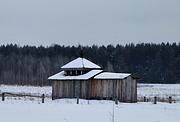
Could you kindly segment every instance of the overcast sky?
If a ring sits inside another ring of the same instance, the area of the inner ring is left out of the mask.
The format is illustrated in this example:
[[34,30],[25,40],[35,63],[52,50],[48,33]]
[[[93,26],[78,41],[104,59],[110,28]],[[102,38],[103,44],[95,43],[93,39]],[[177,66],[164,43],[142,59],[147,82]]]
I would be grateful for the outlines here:
[[0,44],[15,43],[19,45],[45,45],[45,46],[54,44],[69,45],[79,45],[77,44],[87,45],[98,44],[96,45],[119,44],[124,44],[132,42],[136,43],[141,42],[155,42],[157,43],[169,41],[170,42],[180,42],[180,0],[0,0]]

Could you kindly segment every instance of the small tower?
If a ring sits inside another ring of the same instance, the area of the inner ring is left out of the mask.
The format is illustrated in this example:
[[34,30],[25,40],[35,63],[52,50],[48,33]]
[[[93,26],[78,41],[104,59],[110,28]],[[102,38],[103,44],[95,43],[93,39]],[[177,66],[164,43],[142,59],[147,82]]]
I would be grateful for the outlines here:
[[[95,64],[84,58],[80,57],[72,61],[61,67],[61,68],[64,72],[64,75],[67,76],[76,76],[84,74],[90,71],[91,70],[97,69],[101,69],[101,67]],[[82,54],[81,56],[83,56]]]

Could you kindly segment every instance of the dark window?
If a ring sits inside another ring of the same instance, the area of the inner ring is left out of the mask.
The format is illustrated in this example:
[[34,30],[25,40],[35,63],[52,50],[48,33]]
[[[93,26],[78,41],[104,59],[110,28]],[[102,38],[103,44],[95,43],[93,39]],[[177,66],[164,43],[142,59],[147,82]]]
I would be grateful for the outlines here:
[[75,76],[82,75],[88,72],[87,70],[67,70],[69,71],[65,71],[64,74],[66,76]]
[[77,70],[77,75],[81,75],[81,71],[79,70]]
[[65,71],[64,74],[65,76],[69,76],[70,75],[70,71]]
[[74,69],[72,72],[72,76],[75,76],[76,75],[76,71]]

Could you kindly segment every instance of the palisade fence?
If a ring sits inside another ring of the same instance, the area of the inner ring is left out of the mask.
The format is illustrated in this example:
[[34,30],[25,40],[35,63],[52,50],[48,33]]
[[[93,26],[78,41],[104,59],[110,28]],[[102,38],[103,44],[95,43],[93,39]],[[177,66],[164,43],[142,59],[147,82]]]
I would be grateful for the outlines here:
[[[9,99],[10,97],[17,98],[27,98],[28,96],[29,100],[36,100],[33,98],[38,98],[43,103],[45,102],[45,98],[51,99],[51,96],[46,95],[44,94],[38,95],[34,95],[26,93],[14,93],[6,92],[2,92],[1,94],[0,92],[0,96],[2,99],[0,100],[5,101],[6,101],[7,97]],[[180,102],[180,99],[174,98],[172,96],[166,97],[156,97],[158,96],[151,97],[153,96],[149,97],[143,96],[145,97],[139,97],[137,98],[137,102],[152,102],[153,104],[157,104],[157,102],[162,102],[171,103],[169,104],[173,103]],[[118,100],[114,98],[115,104],[118,104]],[[77,98],[77,104],[79,104],[79,98]],[[88,101],[89,103],[89,100]]]

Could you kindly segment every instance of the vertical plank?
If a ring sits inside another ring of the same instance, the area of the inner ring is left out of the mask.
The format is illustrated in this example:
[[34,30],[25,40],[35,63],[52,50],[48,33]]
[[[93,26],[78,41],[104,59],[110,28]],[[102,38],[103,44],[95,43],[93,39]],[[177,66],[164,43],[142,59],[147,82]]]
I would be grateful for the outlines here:
[[143,102],[146,102],[146,96],[144,96],[144,98]]
[[52,100],[56,99],[54,97],[55,92],[54,89],[55,91],[54,85],[54,81],[52,81]]
[[79,104],[79,96],[77,96],[77,104]]
[[79,88],[79,92],[78,95],[79,93],[79,98],[82,98],[82,81],[77,81],[79,82],[78,86]]
[[115,101],[115,83],[112,79],[111,81],[113,86],[112,87],[112,94],[113,92],[112,100]]
[[44,103],[45,96],[46,95],[42,94],[42,103]]
[[119,100],[121,103],[122,99],[122,80],[119,80],[118,85],[118,94]]
[[73,94],[73,98],[77,97],[75,95],[75,81],[73,81],[73,91],[72,89]]
[[170,105],[172,102],[172,98],[173,97],[169,96],[169,101]]
[[116,92],[117,100],[119,100],[119,80],[116,80]]
[[2,101],[5,101],[5,93],[2,93]]
[[88,85],[89,81],[88,79],[85,83],[86,90],[85,88],[86,92],[86,99],[90,100],[89,99],[89,96],[88,91],[89,93],[89,89]]
[[118,100],[116,96],[115,100],[115,104],[118,105]]
[[154,104],[157,104],[157,97],[155,95],[154,100]]
[[134,101],[137,102],[137,81],[138,80],[134,79],[135,86],[134,84],[135,89],[134,87],[135,92],[134,97]]
[[80,91],[80,81],[76,81],[77,85],[76,89],[77,91],[77,104],[79,104]]
[[91,80],[88,80],[87,85],[87,93],[88,101],[90,99],[91,95]]
[[63,86],[63,81],[58,82],[58,86],[57,84],[58,88],[57,91],[58,89],[58,96],[59,98],[63,98],[64,96],[63,88],[64,84]]

